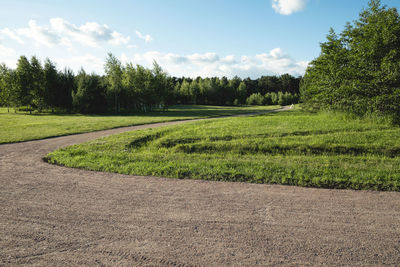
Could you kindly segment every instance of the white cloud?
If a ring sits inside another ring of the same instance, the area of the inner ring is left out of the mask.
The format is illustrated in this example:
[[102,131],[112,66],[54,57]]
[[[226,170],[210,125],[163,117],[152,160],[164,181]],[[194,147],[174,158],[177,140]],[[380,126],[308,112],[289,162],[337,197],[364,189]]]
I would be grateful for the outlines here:
[[297,12],[302,10],[305,8],[307,0],[272,0],[272,6],[275,11],[280,14],[285,15],[289,15],[295,12]]
[[148,34],[144,35],[140,32],[136,30],[136,34],[138,37],[138,38],[142,39],[146,42],[150,42],[154,39]]
[[0,36],[6,36],[16,41],[21,44],[23,44],[23,42],[21,38],[13,31],[8,28],[5,28],[0,30]]
[[116,46],[121,45],[129,45],[130,37],[122,34],[111,29],[105,24],[102,25],[95,22],[87,22],[83,25],[77,26],[61,18],[52,18],[49,25],[38,25],[35,20],[30,20],[28,23],[28,27],[20,28],[14,30],[7,28],[0,29],[0,37],[2,38],[7,37],[16,41],[22,44],[24,43],[21,37],[33,40],[36,45],[39,46],[43,45],[47,47],[52,47],[56,45],[60,45],[72,48],[73,46],[73,41],[91,47],[100,47],[105,43]]
[[288,73],[296,76],[303,75],[308,64],[308,61],[296,61],[285,53],[279,48],[275,48],[267,53],[259,54],[252,56],[242,56],[238,59],[233,55],[229,55],[222,58],[215,53],[207,53],[201,54],[197,53],[189,55],[181,55],[170,53],[163,53],[156,51],[147,52],[143,54],[136,54],[129,59],[124,53],[122,58],[124,62],[132,61],[151,68],[154,59],[167,71],[174,76],[184,76],[195,77],[200,76],[204,77],[219,76],[223,76],[232,77],[237,75],[243,78],[248,77],[256,78],[262,75],[278,75]]
[[64,36],[64,38],[72,38],[73,40],[85,45],[93,47],[100,47],[100,43],[107,42],[113,45],[129,44],[130,36],[126,37],[119,33],[110,29],[106,24],[102,25],[95,22],[87,22],[79,27],[61,18],[51,18],[50,21],[51,28],[55,30],[59,35]]
[[219,56],[215,53],[210,53],[200,54],[197,53],[187,56],[188,60],[193,61],[191,62],[208,63],[213,63],[219,61]]
[[35,20],[30,20],[28,23],[28,27],[26,28],[20,28],[16,30],[17,34],[33,40],[36,42],[36,45],[44,45],[48,47],[52,47],[56,44],[60,43],[61,38],[58,34],[54,32],[54,30],[47,26],[38,26]]
[[[222,57],[215,53],[197,53],[186,55],[182,55],[171,53],[164,53],[156,51],[152,51],[144,53],[137,53],[130,56],[124,53],[120,54],[120,59],[123,64],[130,62],[152,68],[153,60],[156,60],[170,75],[178,77],[184,76],[189,77],[200,77],[226,76],[230,78],[236,75],[243,78],[249,77],[253,78],[257,78],[263,75],[280,75],[286,73],[296,76],[303,75],[308,64],[308,61],[297,61],[286,54],[279,48],[275,48],[268,52],[254,55],[245,55],[241,56],[229,55]],[[105,57],[99,57],[92,54],[89,53],[81,55],[71,56],[51,57],[52,61],[56,62],[59,69],[69,67],[77,73],[82,67],[88,73],[94,72],[98,74],[103,74]],[[8,66],[15,66],[17,55],[13,49],[0,45],[0,56]]]

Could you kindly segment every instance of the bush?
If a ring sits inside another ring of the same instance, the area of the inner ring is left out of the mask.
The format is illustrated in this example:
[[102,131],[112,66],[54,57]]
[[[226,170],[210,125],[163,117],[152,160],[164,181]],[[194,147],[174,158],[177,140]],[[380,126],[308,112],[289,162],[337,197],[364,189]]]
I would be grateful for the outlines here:
[[263,105],[264,103],[264,97],[259,93],[255,93],[251,94],[246,100],[246,103],[249,105]]

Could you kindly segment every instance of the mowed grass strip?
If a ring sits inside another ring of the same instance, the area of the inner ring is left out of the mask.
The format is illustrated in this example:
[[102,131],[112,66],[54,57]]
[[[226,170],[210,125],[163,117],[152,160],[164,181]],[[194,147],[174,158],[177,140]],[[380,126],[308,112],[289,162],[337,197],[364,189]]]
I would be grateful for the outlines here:
[[61,149],[49,154],[46,158],[49,162],[67,166],[93,170],[138,175],[145,175],[225,181],[261,183],[268,183],[327,188],[387,190],[400,191],[400,128],[364,120],[344,119],[331,114],[311,114],[296,110],[249,117],[228,118],[124,133]]
[[167,111],[159,111],[144,113],[121,115],[92,115],[70,114],[53,114],[49,113],[43,114],[37,114],[15,113],[11,109],[9,114],[6,108],[0,108],[0,143],[9,143],[40,139],[57,136],[95,131],[119,127],[153,123],[211,117],[255,112],[279,108],[278,106],[221,107],[219,106],[181,105],[183,106],[173,106]]

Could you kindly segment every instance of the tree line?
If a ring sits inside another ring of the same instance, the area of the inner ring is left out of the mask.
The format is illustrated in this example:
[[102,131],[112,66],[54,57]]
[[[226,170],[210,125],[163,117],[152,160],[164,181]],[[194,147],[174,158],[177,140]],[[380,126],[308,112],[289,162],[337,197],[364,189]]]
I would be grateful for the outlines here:
[[307,69],[301,84],[301,95],[306,107],[313,109],[327,109],[343,111],[362,116],[388,117],[395,122],[400,122],[400,17],[396,8],[388,8],[382,5],[379,0],[371,0],[367,8],[361,11],[357,20],[352,23],[348,23],[343,31],[337,35],[332,28],[327,36],[326,42],[321,43],[321,51],[320,56],[313,60]]
[[202,78],[198,76],[196,79],[171,77],[154,61],[152,69],[130,63],[124,65],[113,55],[109,53],[105,62],[105,75],[89,74],[82,69],[75,75],[70,69],[66,68],[62,71],[57,70],[55,63],[48,59],[42,64],[34,55],[29,61],[24,55],[19,58],[16,69],[10,69],[4,64],[0,64],[0,105],[17,110],[22,108],[28,111],[58,110],[70,112],[91,113],[142,111],[151,111],[154,107],[165,109],[174,104],[242,105],[253,105],[288,104],[297,103],[299,96],[300,77],[294,77],[288,74],[277,76],[264,76],[255,80],[236,77],[229,79],[225,77]]
[[[268,94],[278,95],[279,92],[284,95],[288,95],[292,96],[293,103],[297,103],[299,92],[300,77],[296,78],[288,74],[278,76],[263,76],[255,80],[249,78],[243,79],[236,76],[231,79],[224,77],[203,78],[199,77],[195,79],[185,78],[174,78],[174,94],[178,103],[191,104],[227,105],[244,105],[246,104],[255,105],[278,104],[278,101],[268,101]],[[267,101],[252,101],[255,95],[261,95],[264,99],[266,97]]]

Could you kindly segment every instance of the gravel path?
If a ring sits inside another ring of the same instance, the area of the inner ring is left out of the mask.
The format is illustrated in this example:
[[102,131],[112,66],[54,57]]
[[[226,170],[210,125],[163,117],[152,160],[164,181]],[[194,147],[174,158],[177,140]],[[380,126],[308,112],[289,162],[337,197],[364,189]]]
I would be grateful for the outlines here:
[[400,193],[301,188],[287,186],[216,182],[132,176],[79,170],[50,165],[42,161],[43,156],[57,148],[120,132],[183,123],[171,122],[123,128],[14,144],[0,145],[0,265],[70,265],[210,266],[298,265],[400,265]]

